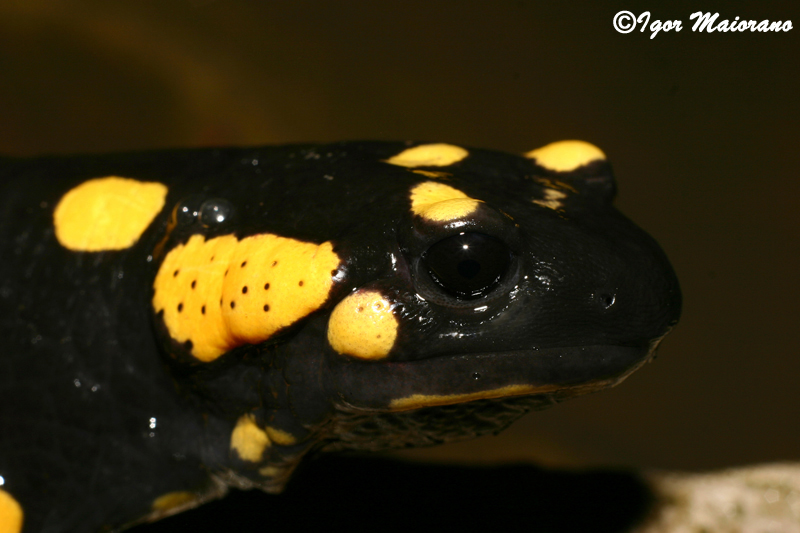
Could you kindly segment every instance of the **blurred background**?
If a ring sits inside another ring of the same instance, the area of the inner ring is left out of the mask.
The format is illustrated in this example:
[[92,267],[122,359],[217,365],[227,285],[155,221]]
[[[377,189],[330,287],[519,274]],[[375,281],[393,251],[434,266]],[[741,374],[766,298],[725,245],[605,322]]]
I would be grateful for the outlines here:
[[[725,2],[719,18],[790,20],[796,28],[786,33],[692,33],[690,13],[714,7],[705,2],[548,3],[514,0],[488,2],[420,1],[81,0],[6,0],[0,3],[0,153],[15,155],[117,151],[177,147],[359,139],[432,140],[520,153],[556,140],[578,138],[600,145],[614,165],[619,187],[617,206],[658,240],[671,259],[681,281],[685,303],[681,323],[662,345],[658,358],[615,389],[529,415],[497,437],[400,454],[405,458],[462,463],[526,461],[556,467],[623,466],[695,470],[800,458],[800,354],[796,329],[800,320],[800,175],[800,6],[787,2]],[[651,11],[651,20],[682,19],[682,32],[618,34],[611,25],[615,13]]]

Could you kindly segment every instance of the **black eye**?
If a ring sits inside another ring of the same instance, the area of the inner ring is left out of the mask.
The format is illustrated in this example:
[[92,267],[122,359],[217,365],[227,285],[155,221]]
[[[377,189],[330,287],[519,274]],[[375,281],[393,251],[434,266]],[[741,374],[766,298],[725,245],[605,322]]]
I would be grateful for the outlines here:
[[233,212],[233,208],[231,204],[225,200],[221,199],[211,199],[206,201],[200,206],[199,213],[199,220],[204,227],[212,227],[220,225],[230,218]]
[[511,251],[505,243],[486,234],[465,232],[445,239],[434,244],[423,254],[421,258],[431,277],[441,288],[459,297],[471,298],[480,296],[495,285],[508,271],[511,260]]

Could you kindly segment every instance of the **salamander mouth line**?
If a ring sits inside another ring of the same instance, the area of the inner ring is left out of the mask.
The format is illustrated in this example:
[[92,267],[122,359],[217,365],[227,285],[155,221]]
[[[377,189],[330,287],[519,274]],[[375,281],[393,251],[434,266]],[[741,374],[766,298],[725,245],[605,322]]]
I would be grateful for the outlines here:
[[431,406],[456,404],[479,400],[552,393],[558,391],[589,392],[618,383],[647,360],[651,351],[646,347],[602,346],[582,346],[434,357],[416,361],[359,365],[351,364],[333,365],[329,367],[334,396],[345,406],[353,409],[383,411],[402,411]]

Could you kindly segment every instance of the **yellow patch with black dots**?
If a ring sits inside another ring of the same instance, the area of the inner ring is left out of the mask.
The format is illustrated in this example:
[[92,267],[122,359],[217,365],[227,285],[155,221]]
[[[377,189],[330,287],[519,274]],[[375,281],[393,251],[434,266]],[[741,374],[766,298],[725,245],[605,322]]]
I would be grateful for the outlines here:
[[259,234],[239,240],[229,235],[206,240],[203,235],[193,235],[186,244],[177,246],[168,253],[158,271],[154,284],[153,306],[157,313],[163,312],[163,321],[171,337],[188,348],[193,356],[203,362],[212,361],[231,349],[244,344],[255,344],[266,340],[279,330],[292,324],[321,307],[327,299],[340,261],[329,241],[319,245],[269,234]]
[[386,160],[386,163],[409,168],[437,166],[436,167],[448,166],[456,163],[467,157],[469,153],[466,149],[453,145],[440,143],[421,145],[407,149],[400,153]]
[[477,209],[478,205],[482,201],[471,198],[461,191],[443,183],[427,181],[414,186],[411,190],[411,208],[413,213],[427,220],[435,222],[447,222],[459,219],[469,215]]
[[256,463],[261,461],[265,450],[271,443],[267,433],[256,424],[253,414],[247,414],[240,417],[237,422],[231,435],[230,449],[235,451],[242,460]]
[[167,187],[161,183],[149,182],[114,176],[110,176],[86,181],[67,192],[60,200],[54,211],[54,223],[56,237],[61,245],[73,251],[93,252],[125,249],[135,244],[163,207],[167,193]]
[[573,140],[566,140],[552,143],[524,154],[526,158],[534,159],[537,164],[549,170],[559,172],[569,172],[597,160],[605,160],[606,156],[598,147],[585,141]]
[[385,358],[391,350],[396,340],[399,323],[393,312],[393,304],[379,292],[372,290],[365,290],[350,294],[335,307],[329,319],[327,336],[330,346],[338,353],[368,360],[376,360]]
[[23,522],[23,512],[22,508],[15,498],[5,491],[0,489],[0,533],[21,533]]
[[483,399],[501,398],[546,392],[559,389],[557,385],[538,386],[518,384],[519,385],[511,385],[495,389],[473,393],[445,395],[431,395],[417,394],[402,398],[395,399],[390,402],[390,408],[394,411],[403,411],[435,406],[449,405]]

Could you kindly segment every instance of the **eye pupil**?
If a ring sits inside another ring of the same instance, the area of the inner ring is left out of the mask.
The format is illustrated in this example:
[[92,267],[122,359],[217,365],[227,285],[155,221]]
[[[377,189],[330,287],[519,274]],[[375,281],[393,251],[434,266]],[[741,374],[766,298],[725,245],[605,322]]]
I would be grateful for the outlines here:
[[458,297],[466,299],[480,297],[492,289],[508,271],[511,261],[511,252],[507,245],[498,239],[482,233],[465,232],[442,240],[432,245],[421,257],[423,264],[427,269],[432,280],[444,290]]
[[459,262],[457,268],[459,274],[465,278],[469,279],[473,279],[480,273],[481,267],[479,262],[471,259],[467,259]]

